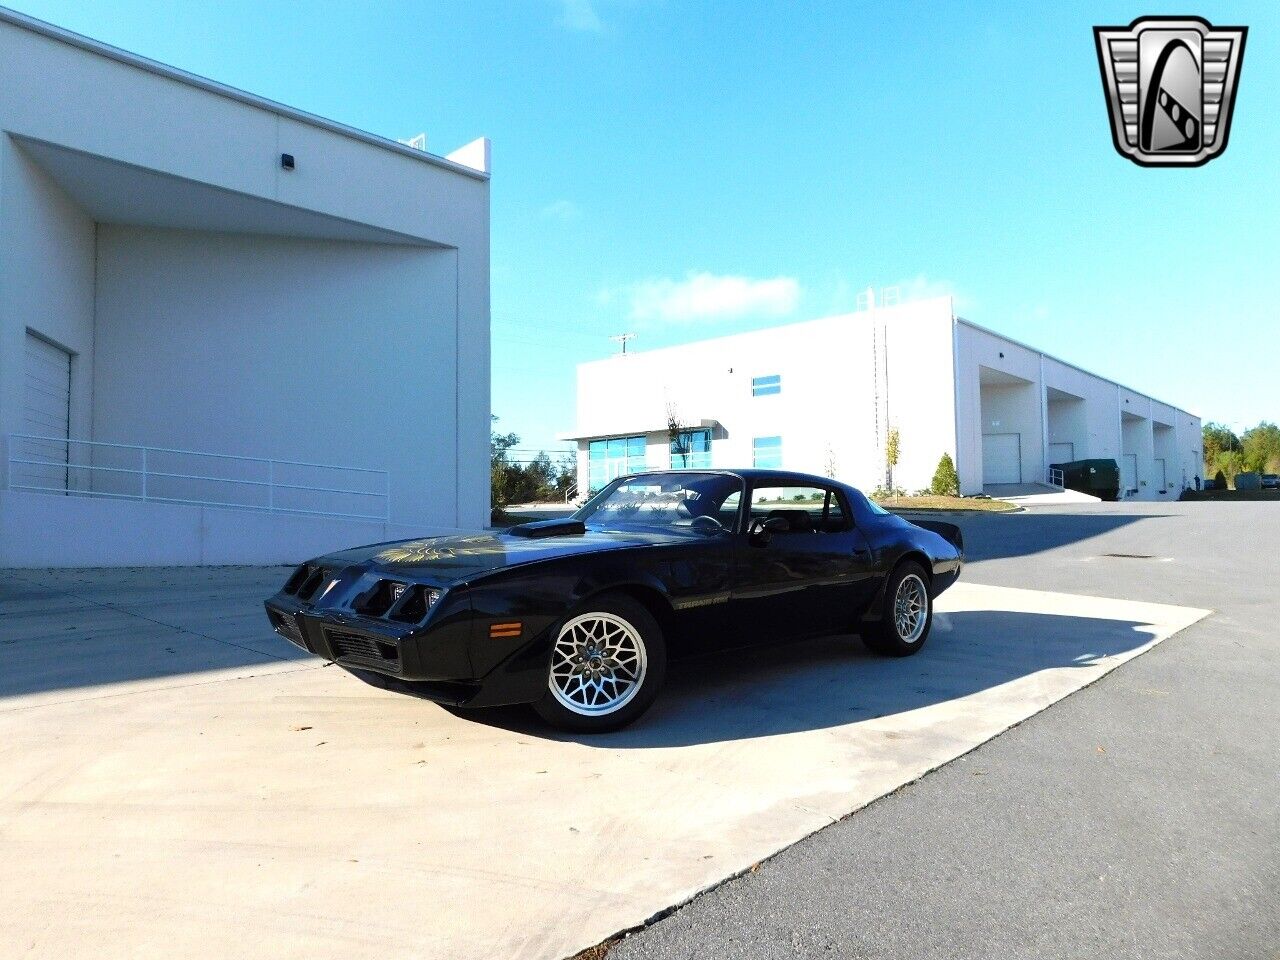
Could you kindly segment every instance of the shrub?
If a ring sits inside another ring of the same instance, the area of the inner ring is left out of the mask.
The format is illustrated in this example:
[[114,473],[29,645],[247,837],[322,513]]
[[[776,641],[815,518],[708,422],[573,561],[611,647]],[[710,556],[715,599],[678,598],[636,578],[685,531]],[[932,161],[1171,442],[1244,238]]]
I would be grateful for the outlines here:
[[959,496],[958,476],[952,459],[948,453],[944,453],[940,459],[933,478],[930,490],[934,495],[943,496]]
[[1213,484],[1213,489],[1220,490],[1224,490],[1228,489],[1226,476],[1222,470],[1218,470],[1214,477]]
[[889,500],[894,498],[907,496],[905,489],[898,487],[889,487],[882,485],[878,485],[869,495],[872,500],[880,501]]

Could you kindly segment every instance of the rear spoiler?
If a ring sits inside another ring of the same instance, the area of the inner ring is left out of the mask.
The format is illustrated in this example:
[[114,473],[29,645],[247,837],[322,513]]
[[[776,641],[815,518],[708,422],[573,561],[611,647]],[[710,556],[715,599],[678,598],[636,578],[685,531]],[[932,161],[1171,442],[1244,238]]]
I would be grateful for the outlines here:
[[914,525],[937,533],[953,545],[962,553],[964,552],[963,534],[959,526],[945,521],[922,520],[911,520]]

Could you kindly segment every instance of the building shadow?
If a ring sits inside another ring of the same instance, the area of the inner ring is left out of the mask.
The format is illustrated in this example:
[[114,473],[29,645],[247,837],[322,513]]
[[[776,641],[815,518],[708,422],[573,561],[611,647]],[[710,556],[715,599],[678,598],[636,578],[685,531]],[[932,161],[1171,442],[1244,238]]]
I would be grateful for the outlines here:
[[452,712],[464,718],[531,735],[607,749],[671,747],[760,738],[829,728],[903,713],[951,701],[1051,669],[1077,669],[1138,648],[1155,638],[1151,625],[1136,621],[992,610],[937,613],[931,640],[919,654],[903,660],[868,654],[856,637],[838,637],[740,650],[678,661],[669,670],[667,685],[653,709],[632,727],[608,735],[580,736],[555,732],[524,707]]
[[[1098,504],[1063,512],[1038,508],[1016,513],[933,514],[915,514],[918,518],[938,519],[957,524],[963,532],[966,561],[970,563],[1038,554],[1114,534],[1140,522],[1168,520],[1170,515],[1155,513],[1133,513],[1131,507],[1108,504]],[[910,521],[913,515],[904,515]]]
[[228,670],[255,669],[318,661],[271,631],[260,602],[288,573],[278,568],[160,568],[80,571],[12,571],[10,576],[0,576],[0,707],[9,698]]

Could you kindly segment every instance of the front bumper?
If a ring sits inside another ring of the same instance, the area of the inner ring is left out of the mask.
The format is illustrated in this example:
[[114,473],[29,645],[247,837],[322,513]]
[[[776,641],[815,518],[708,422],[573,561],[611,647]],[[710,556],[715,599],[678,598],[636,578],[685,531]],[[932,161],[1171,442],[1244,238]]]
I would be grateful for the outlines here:
[[404,684],[415,694],[439,703],[456,706],[490,706],[530,702],[542,696],[550,651],[537,643],[525,644],[482,676],[477,676],[471,655],[473,617],[461,614],[436,620],[434,616],[424,625],[399,625],[383,620],[309,606],[282,592],[264,603],[272,629],[299,648],[359,674],[377,674],[383,687]]

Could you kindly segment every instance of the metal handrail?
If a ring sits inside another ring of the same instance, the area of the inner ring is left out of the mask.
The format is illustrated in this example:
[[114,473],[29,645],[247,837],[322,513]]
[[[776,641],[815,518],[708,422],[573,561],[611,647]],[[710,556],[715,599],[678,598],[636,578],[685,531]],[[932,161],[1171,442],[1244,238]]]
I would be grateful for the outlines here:
[[[11,434],[7,470],[8,488],[36,492],[252,510],[358,520],[390,522],[390,475],[386,470],[169,448],[24,434]],[[237,503],[214,499],[194,499],[156,495],[154,483],[148,491],[148,479],[227,484],[266,490],[267,504]],[[180,473],[150,469],[149,462],[156,454],[219,459],[266,467],[266,480],[211,476],[197,473]],[[276,490],[361,497],[381,498],[381,513],[352,513],[281,506],[276,501]],[[381,490],[351,489],[314,484],[287,483],[276,480],[276,467],[294,467],[361,475],[382,479]],[[72,470],[89,472],[91,484],[94,472],[140,477],[140,492],[136,494],[80,488],[72,485],[69,474]],[[140,454],[140,469],[71,462],[70,445],[95,449],[129,450]],[[14,482],[13,471],[15,465],[53,468],[66,471],[67,481],[59,487]],[[33,459],[16,455],[15,441],[67,444],[65,459]]]

